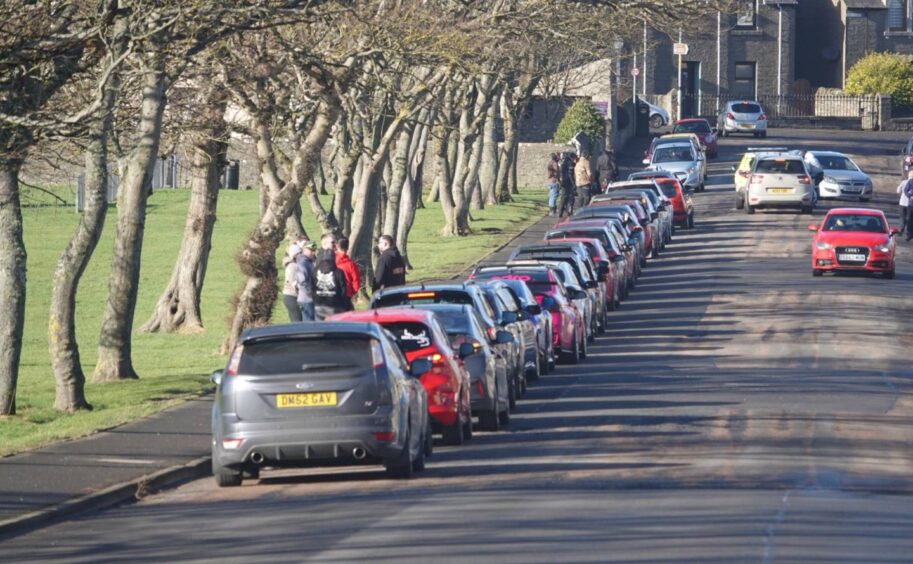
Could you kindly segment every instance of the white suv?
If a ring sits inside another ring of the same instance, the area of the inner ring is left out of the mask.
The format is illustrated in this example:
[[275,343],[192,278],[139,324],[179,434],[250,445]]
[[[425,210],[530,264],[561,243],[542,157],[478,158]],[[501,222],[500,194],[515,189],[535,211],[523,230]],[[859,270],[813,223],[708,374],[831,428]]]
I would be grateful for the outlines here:
[[796,207],[808,214],[813,213],[817,198],[813,181],[801,156],[797,155],[783,154],[779,155],[761,155],[755,162],[749,177],[745,198],[745,209],[748,214],[753,214],[758,207]]

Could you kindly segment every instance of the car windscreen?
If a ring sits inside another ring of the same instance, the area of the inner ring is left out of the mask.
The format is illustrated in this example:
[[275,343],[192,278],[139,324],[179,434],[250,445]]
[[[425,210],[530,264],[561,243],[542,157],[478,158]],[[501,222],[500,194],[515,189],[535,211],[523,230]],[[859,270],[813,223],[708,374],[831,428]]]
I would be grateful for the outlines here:
[[394,323],[384,323],[383,327],[389,331],[395,336],[400,349],[404,353],[411,352],[431,346],[432,342],[431,330],[423,324],[418,322],[396,322]]
[[856,171],[860,170],[847,157],[841,156],[819,156],[817,159],[822,169],[827,170],[837,170]]
[[683,146],[681,147],[676,146],[666,147],[661,146],[656,149],[653,156],[653,163],[680,162],[693,161],[694,159],[690,147]]
[[886,233],[887,230],[882,219],[878,216],[857,214],[834,214],[829,215],[823,226],[823,231],[856,231],[876,233]]
[[708,133],[712,130],[706,121],[698,121],[696,122],[688,122],[676,124],[673,130],[673,133]]
[[805,169],[802,161],[797,159],[786,159],[779,158],[775,159],[760,159],[755,166],[754,173],[767,173],[798,174],[805,174]]
[[750,103],[735,103],[731,105],[731,110],[736,113],[751,114],[761,114],[761,109],[759,105]]
[[322,335],[318,337],[294,337],[256,341],[245,343],[238,367],[238,374],[257,375],[300,374],[316,373],[323,371],[362,369],[371,369],[372,363],[371,340],[366,336],[362,338],[347,336]]
[[398,292],[390,294],[384,294],[374,303],[374,307],[379,308],[413,304],[424,304],[447,303],[465,305],[473,305],[472,297],[467,292],[455,290],[416,290],[409,292]]

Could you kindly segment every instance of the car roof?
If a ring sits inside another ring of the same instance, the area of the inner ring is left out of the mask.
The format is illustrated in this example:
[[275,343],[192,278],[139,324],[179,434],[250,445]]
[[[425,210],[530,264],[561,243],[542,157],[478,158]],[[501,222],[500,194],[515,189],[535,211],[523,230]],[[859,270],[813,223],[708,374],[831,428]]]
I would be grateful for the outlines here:
[[681,119],[675,122],[677,124],[693,122],[705,122],[709,123],[709,121],[705,118],[684,118],[686,119]]
[[885,215],[882,210],[867,208],[834,208],[829,210],[826,216],[837,214],[851,214],[884,217]]
[[399,286],[383,289],[377,294],[390,294],[408,292],[426,291],[463,290],[468,290],[467,286],[465,282],[446,283],[427,283]]
[[335,322],[343,321],[364,322],[374,322],[381,323],[395,321],[408,321],[430,323],[433,318],[433,313],[426,310],[417,309],[411,306],[380,308],[362,311],[352,311],[334,315],[332,319]]
[[806,152],[815,156],[826,156],[837,157],[835,156],[844,157],[848,157],[843,153],[832,151],[822,151],[815,150],[811,151]]
[[[656,179],[652,178],[648,179],[641,179],[624,181],[620,181],[609,183],[608,186],[609,189],[620,188],[633,188],[635,189],[642,186],[652,186]],[[670,178],[668,177],[661,177],[664,178]]]
[[664,146],[693,148],[692,147],[694,146],[690,143],[680,142],[677,140],[673,141],[675,142],[667,143],[663,143]]
[[372,337],[379,337],[382,333],[378,325],[373,323],[357,322],[336,322],[332,323],[307,321],[303,322],[272,325],[248,330],[240,337],[240,344],[260,339],[277,337],[334,334],[361,334]]
[[691,139],[692,137],[696,138],[698,136],[692,132],[680,132],[678,133],[672,133],[666,134],[660,137],[660,139],[679,138],[687,138]]
[[748,99],[744,99],[740,100],[732,100],[725,103],[728,105],[746,103],[750,103],[759,105],[761,104],[757,101]]

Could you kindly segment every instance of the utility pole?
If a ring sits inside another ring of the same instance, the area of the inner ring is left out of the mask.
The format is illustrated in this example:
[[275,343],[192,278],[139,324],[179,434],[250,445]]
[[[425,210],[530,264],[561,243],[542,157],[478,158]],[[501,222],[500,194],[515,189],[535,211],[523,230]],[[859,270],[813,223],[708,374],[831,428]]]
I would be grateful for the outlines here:
[[[676,119],[678,120],[682,119],[682,109],[683,105],[682,94],[682,54],[679,50],[678,57],[678,69],[677,92],[677,106]],[[682,44],[682,29],[680,26],[678,44]]]

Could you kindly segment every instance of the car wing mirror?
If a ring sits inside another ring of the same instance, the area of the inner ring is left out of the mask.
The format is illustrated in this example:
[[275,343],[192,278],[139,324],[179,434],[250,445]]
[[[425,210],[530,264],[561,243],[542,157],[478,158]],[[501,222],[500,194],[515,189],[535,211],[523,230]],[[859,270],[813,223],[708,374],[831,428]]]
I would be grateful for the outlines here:
[[420,377],[424,374],[428,372],[432,369],[432,363],[429,359],[425,358],[414,359],[409,368],[410,375],[416,378]]
[[816,224],[812,224],[808,225],[808,230],[812,232],[817,232],[818,230],[818,225]]
[[512,334],[507,331],[499,330],[496,334],[496,344],[506,344],[514,342],[514,338]]
[[893,237],[894,236],[900,233],[900,232],[899,228],[894,227],[890,229],[890,233]]
[[646,158],[642,160],[642,164],[644,165],[648,165],[650,164],[650,160],[647,158]]
[[525,307],[529,315],[540,315],[542,312],[542,307],[538,304],[532,304]]
[[458,355],[460,359],[464,359],[475,354],[476,350],[476,346],[474,346],[479,344],[477,343],[464,342],[459,345]]
[[216,370],[211,373],[210,379],[213,384],[220,387],[224,375],[224,371],[220,369],[221,370]]

